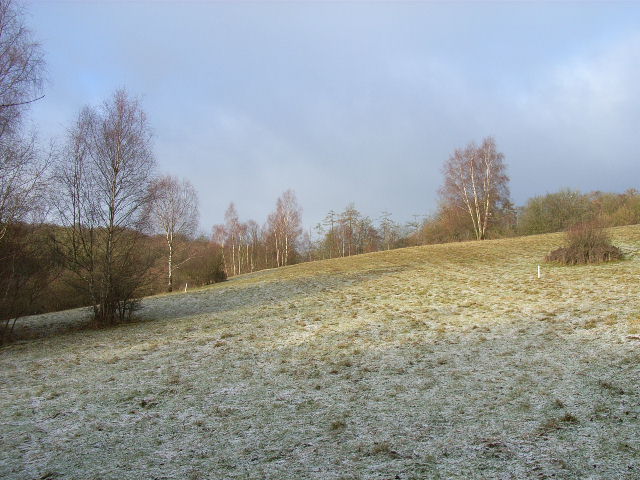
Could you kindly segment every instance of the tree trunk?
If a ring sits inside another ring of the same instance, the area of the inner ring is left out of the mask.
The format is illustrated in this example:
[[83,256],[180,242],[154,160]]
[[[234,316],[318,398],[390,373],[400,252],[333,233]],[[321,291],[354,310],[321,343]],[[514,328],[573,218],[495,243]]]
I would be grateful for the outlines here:
[[221,246],[223,262],[223,268],[226,276],[230,275],[229,274],[228,270],[227,265],[225,254],[224,246],[224,242],[222,242]]
[[172,252],[173,254],[172,242],[169,241],[168,244],[169,248],[168,263],[168,292],[172,292],[173,288],[172,267]]
[[287,265],[288,263],[288,235],[285,235],[285,249],[283,261],[283,265]]
[[236,271],[235,254],[235,242],[232,242],[232,257],[233,273],[234,277],[236,275]]

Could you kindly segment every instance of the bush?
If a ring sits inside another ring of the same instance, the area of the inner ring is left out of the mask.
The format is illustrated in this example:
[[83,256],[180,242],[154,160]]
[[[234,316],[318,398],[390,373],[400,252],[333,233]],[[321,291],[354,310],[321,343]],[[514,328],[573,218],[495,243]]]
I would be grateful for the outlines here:
[[622,259],[623,255],[620,249],[611,244],[610,238],[604,230],[594,223],[582,223],[574,226],[569,229],[566,234],[567,246],[555,250],[549,253],[545,260],[548,262],[556,262],[567,265],[598,263]]
[[593,219],[592,205],[589,196],[573,190],[564,189],[558,192],[531,198],[521,210],[518,220],[518,232],[523,235],[529,235],[563,231],[576,223],[589,221]]

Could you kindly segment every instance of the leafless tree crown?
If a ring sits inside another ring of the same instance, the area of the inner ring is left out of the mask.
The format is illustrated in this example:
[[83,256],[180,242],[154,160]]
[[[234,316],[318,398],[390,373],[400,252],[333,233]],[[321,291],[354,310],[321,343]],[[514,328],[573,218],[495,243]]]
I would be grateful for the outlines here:
[[198,199],[196,190],[188,180],[180,180],[172,176],[163,176],[155,181],[152,186],[152,198],[150,219],[153,231],[165,234],[168,251],[168,290],[173,291],[173,270],[179,266],[173,262],[176,237],[191,237],[195,232],[198,226],[199,218]]
[[509,178],[506,174],[506,167],[503,154],[498,152],[495,141],[492,137],[486,137],[479,147],[472,142],[463,149],[456,149],[443,166],[444,184],[440,191],[441,199],[446,206],[456,208],[466,213],[473,226],[473,230],[478,240],[486,238],[487,232],[491,224],[491,218],[499,207],[509,204],[509,191],[508,184]]
[[302,209],[298,205],[296,196],[294,190],[287,190],[278,199],[276,205],[276,210],[268,218],[268,228],[275,244],[276,260],[276,266],[283,266],[289,264],[297,242],[302,232],[301,221]]
[[0,139],[7,133],[14,133],[18,127],[25,106],[41,97],[45,67],[43,52],[38,42],[33,39],[31,32],[24,23],[24,10],[15,0],[0,0]]
[[39,95],[44,77],[44,63],[43,54],[39,44],[32,39],[31,33],[24,22],[24,11],[14,0],[0,0],[0,241],[4,235],[8,224],[23,220],[31,213],[42,195],[43,179],[47,165],[47,161],[36,148],[35,138],[21,135],[20,121],[28,103]]
[[166,175],[156,180],[152,186],[153,195],[152,222],[155,231],[171,236],[182,235],[188,237],[192,236],[198,227],[199,217],[199,206],[197,193],[193,185],[187,180],[180,180],[174,176]]
[[134,294],[146,270],[137,261],[136,241],[140,231],[148,225],[148,204],[151,198],[150,187],[154,162],[150,146],[151,135],[146,117],[137,101],[121,90],[99,108],[86,107],[80,114],[76,123],[69,131],[67,146],[57,170],[59,189],[58,203],[61,223],[67,227],[70,238],[63,243],[69,268],[76,273],[94,306],[97,319],[108,324],[124,314],[123,309]]

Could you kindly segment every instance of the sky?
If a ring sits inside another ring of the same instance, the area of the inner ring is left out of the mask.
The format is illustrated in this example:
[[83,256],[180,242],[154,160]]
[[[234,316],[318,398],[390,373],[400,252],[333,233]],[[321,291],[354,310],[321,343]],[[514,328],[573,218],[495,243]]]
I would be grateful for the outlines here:
[[436,212],[443,164],[454,150],[492,134],[506,159],[513,202],[521,206],[528,198],[566,188],[620,192],[640,185],[640,2],[455,2],[329,1],[325,2],[117,1],[30,1],[27,22],[45,52],[49,79],[44,98],[31,108],[31,118],[42,140],[61,139],[84,105],[99,105],[121,87],[140,99],[153,130],[153,146],[159,172],[189,179],[199,192],[202,232],[210,233],[212,225],[223,222],[225,210],[233,200],[242,220],[265,221],[280,194],[289,188],[296,191],[306,229],[312,229],[330,210],[341,211],[350,202],[375,221],[387,210],[398,223]]

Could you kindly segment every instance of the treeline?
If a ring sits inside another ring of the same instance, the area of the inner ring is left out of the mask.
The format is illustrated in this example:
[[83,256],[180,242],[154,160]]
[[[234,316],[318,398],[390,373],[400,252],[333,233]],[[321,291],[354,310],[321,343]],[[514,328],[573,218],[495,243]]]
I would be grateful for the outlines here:
[[407,236],[407,229],[392,220],[390,212],[383,212],[376,225],[370,217],[362,215],[352,202],[341,212],[330,211],[320,224],[315,227],[318,238],[315,242],[308,245],[307,256],[312,259],[322,259],[348,256],[396,248],[402,245],[403,238]]
[[[565,231],[577,224],[592,223],[604,227],[630,225],[640,223],[640,192],[632,188],[623,193],[610,193],[598,191],[586,193],[570,189],[564,189],[560,191],[530,198],[523,206],[515,208],[509,204],[504,208],[497,210],[492,220],[492,227],[488,232],[488,238],[500,238],[512,236],[530,235]],[[441,206],[436,214],[425,221],[420,229],[407,240],[407,244],[416,245],[471,240],[476,238],[468,217],[464,211],[446,206]]]
[[[422,220],[402,224],[393,220],[390,213],[384,211],[376,221],[363,214],[351,203],[341,212],[330,211],[315,228],[313,233],[303,230],[299,220],[301,210],[297,211],[295,227],[289,230],[287,262],[281,265],[347,256],[419,245],[475,240],[477,234],[466,210],[442,201],[437,213]],[[509,200],[493,211],[484,233],[484,238],[501,238],[564,231],[577,224],[592,222],[605,227],[627,225],[640,223],[640,192],[630,189],[623,193],[610,193],[600,192],[582,193],[576,190],[564,189],[557,192],[531,198],[524,206],[514,207]],[[278,266],[277,241],[274,234],[274,213],[263,227],[253,220],[240,222],[233,202],[226,213],[226,224],[213,227],[214,248],[223,253],[225,272],[230,276]],[[295,199],[293,191],[288,191],[286,195]]]
[[399,247],[406,243],[409,232],[408,227],[403,227],[392,220],[390,213],[384,213],[377,227],[369,217],[361,214],[353,204],[348,205],[343,212],[338,213],[330,211],[324,221],[317,225],[314,233],[304,230],[302,224],[302,210],[298,203],[294,190],[288,190],[277,200],[275,209],[268,217],[262,226],[254,220],[241,221],[234,203],[230,204],[225,214],[225,223],[213,226],[211,239],[213,247],[220,253],[225,274],[231,276],[308,261],[348,256]]
[[268,217],[265,224],[261,226],[254,220],[242,222],[235,207],[234,202],[230,204],[225,214],[225,223],[214,226],[212,230],[212,240],[220,250],[225,273],[229,276],[298,263],[300,259],[300,237],[302,233],[302,211],[292,190],[287,190],[277,199],[275,209]]
[[23,315],[88,305],[97,324],[107,325],[130,319],[142,296],[223,281],[228,277],[306,261],[342,257],[414,245],[493,238],[560,231],[578,223],[593,222],[606,226],[640,223],[640,194],[634,189],[621,194],[564,190],[531,199],[518,209],[511,201],[504,157],[491,137],[455,150],[443,164],[438,211],[423,221],[400,225],[385,211],[377,220],[364,215],[351,203],[341,212],[330,211],[313,232],[302,230],[302,210],[292,189],[277,198],[274,210],[262,223],[241,219],[233,203],[227,208],[223,224],[213,226],[210,234],[199,235],[199,203],[197,193],[189,181],[158,174],[152,151],[150,127],[145,112],[137,99],[120,89],[101,104],[83,108],[71,122],[64,138],[58,139],[57,147],[45,149],[37,144],[35,132],[26,130],[24,120],[29,104],[42,98],[44,67],[42,50],[23,23],[22,9],[10,0],[0,0],[0,62],[5,68],[0,69],[0,342],[10,337],[16,321]]
[[[376,226],[369,217],[359,213],[351,203],[342,213],[330,212],[321,224],[316,227],[318,235],[315,241],[308,243],[304,241],[304,258],[316,260],[411,246],[475,240],[477,236],[467,211],[442,202],[437,212],[421,221],[415,221],[403,224],[393,221],[388,213],[383,213]],[[500,238],[565,231],[577,224],[591,223],[604,227],[640,224],[640,192],[632,188],[623,193],[610,193],[598,191],[587,193],[569,189],[564,189],[557,192],[531,198],[522,207],[514,207],[509,201],[494,211],[485,238]]]

